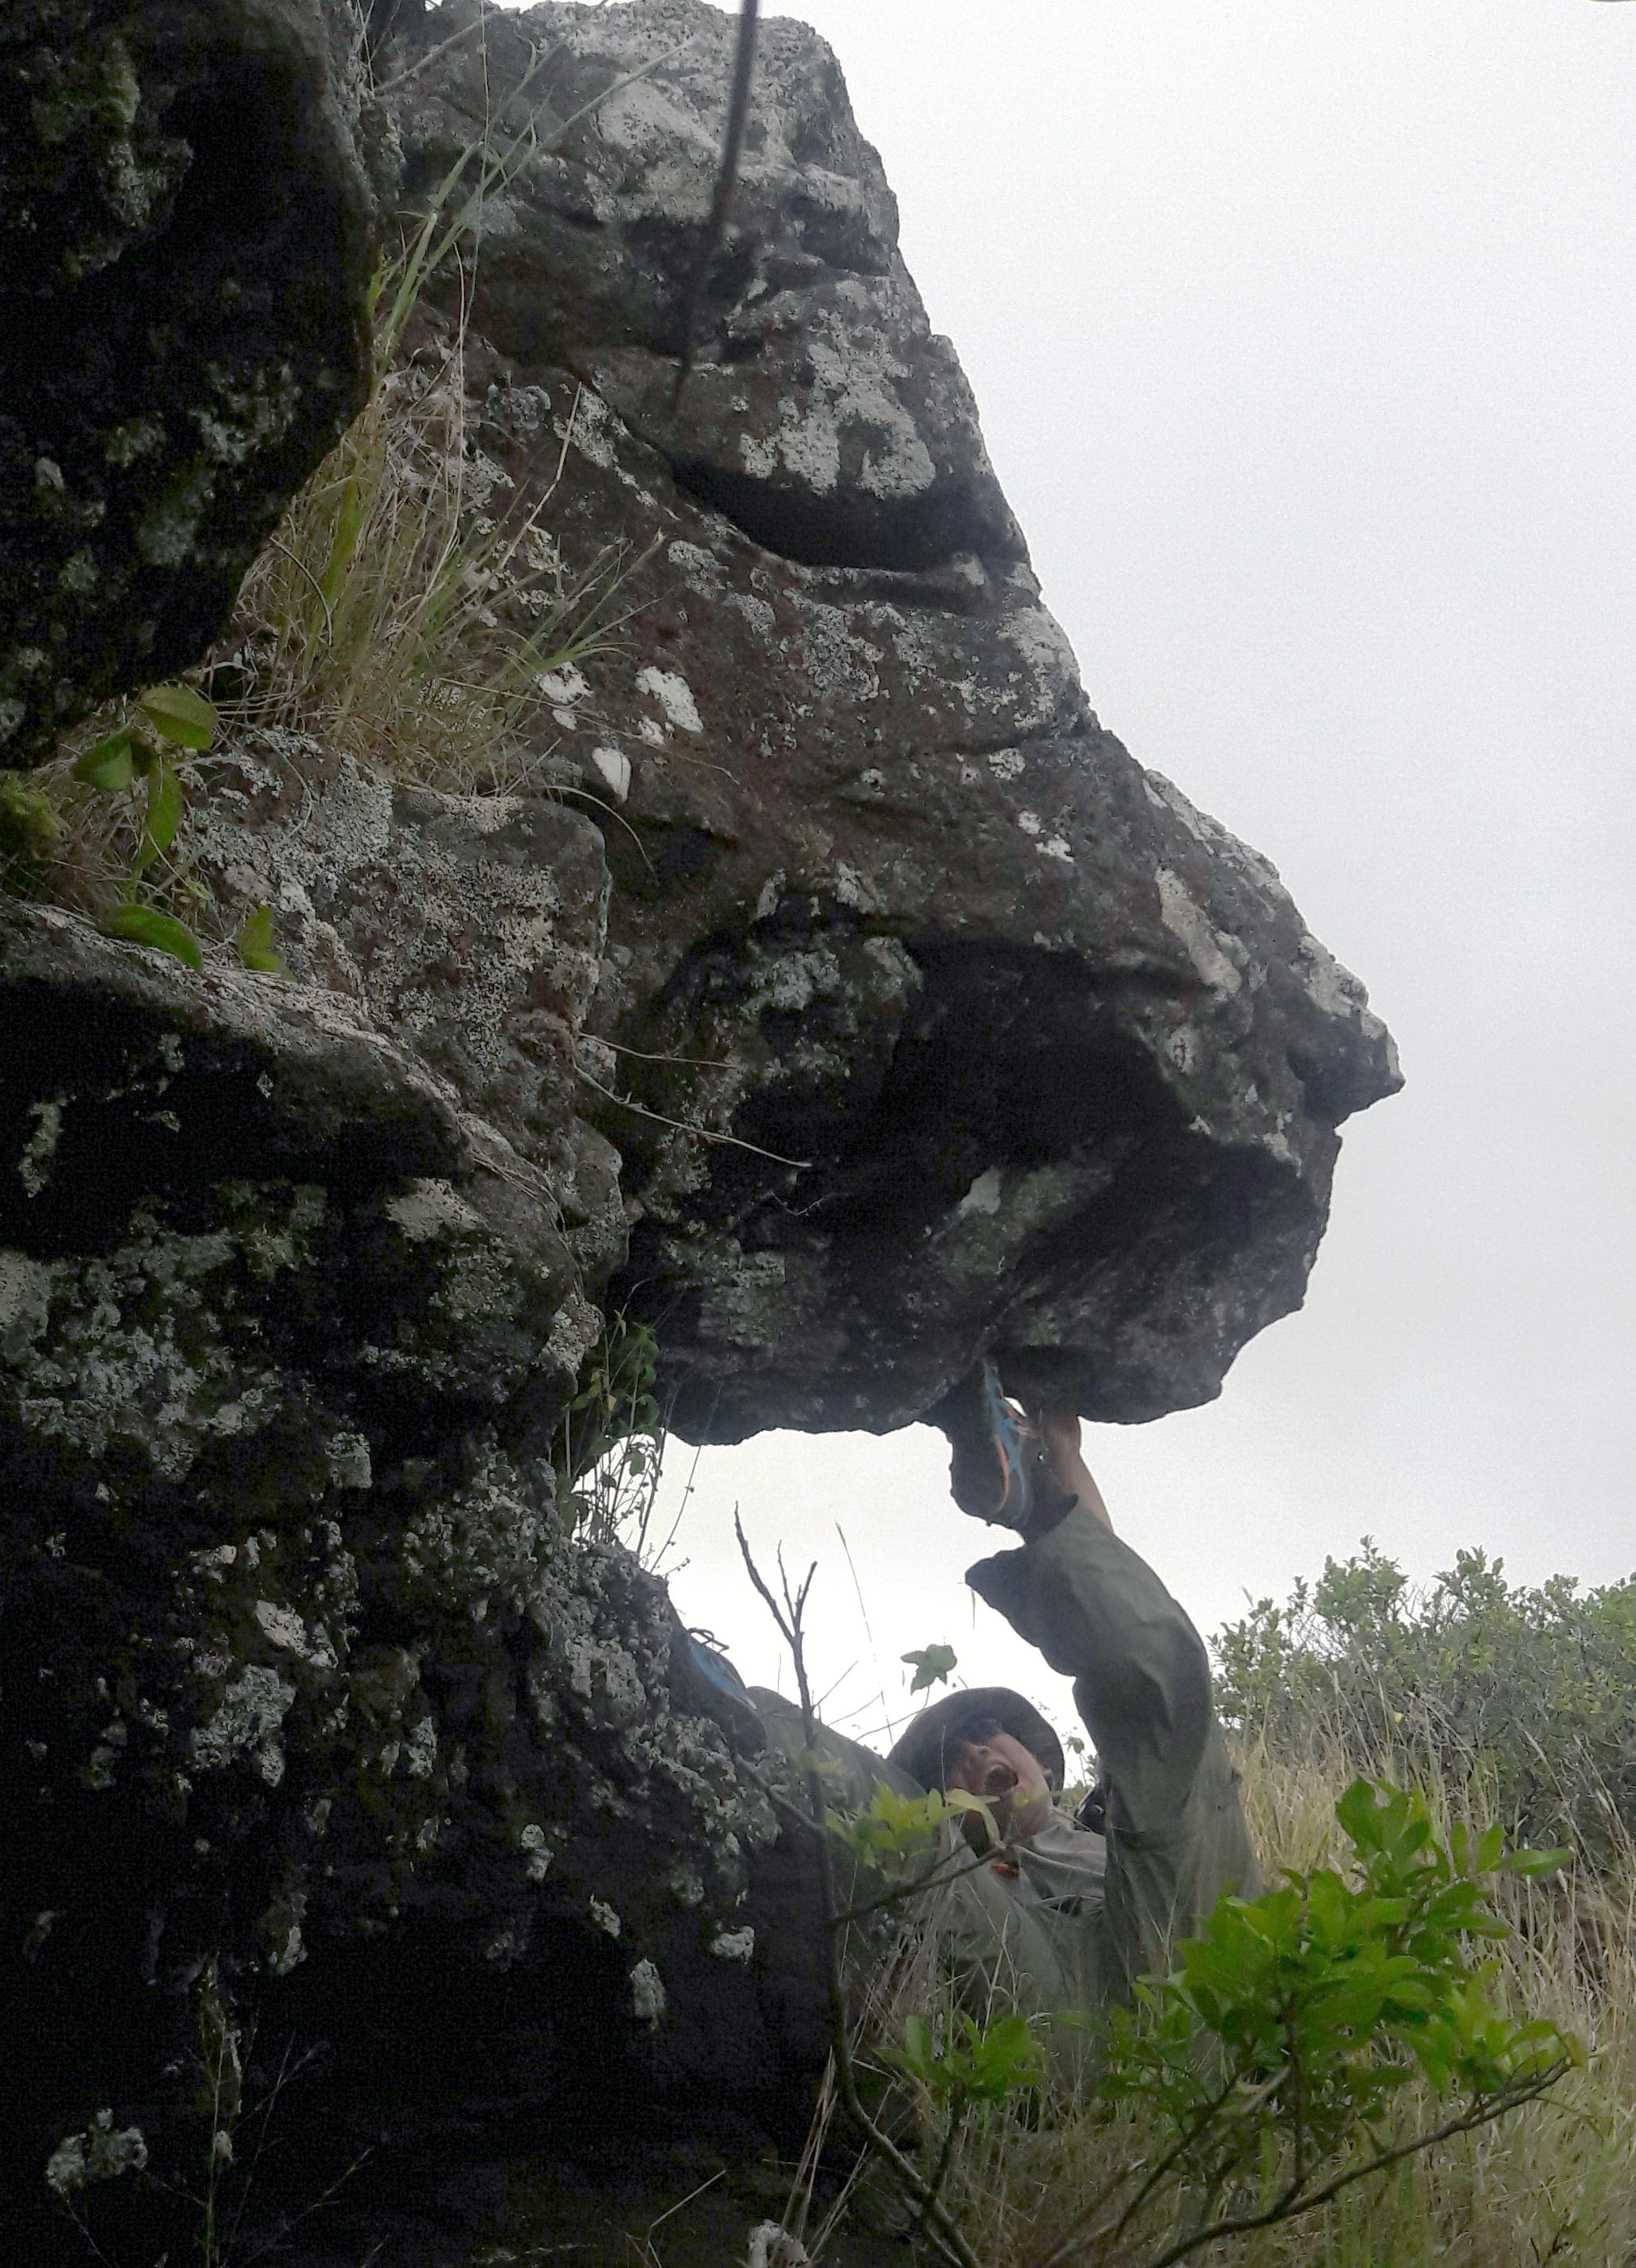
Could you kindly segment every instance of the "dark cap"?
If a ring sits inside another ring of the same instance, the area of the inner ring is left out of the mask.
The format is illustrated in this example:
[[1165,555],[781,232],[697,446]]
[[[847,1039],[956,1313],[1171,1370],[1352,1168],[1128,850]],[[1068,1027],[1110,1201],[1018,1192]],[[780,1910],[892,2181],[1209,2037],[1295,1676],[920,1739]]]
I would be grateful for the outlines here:
[[888,1762],[928,1789],[945,1784],[945,1757],[972,1740],[971,1727],[996,1723],[1035,1756],[1053,1790],[1060,1791],[1065,1777],[1065,1757],[1058,1736],[1035,1707],[1013,1690],[998,1687],[969,1689],[949,1694],[920,1712],[890,1752]]

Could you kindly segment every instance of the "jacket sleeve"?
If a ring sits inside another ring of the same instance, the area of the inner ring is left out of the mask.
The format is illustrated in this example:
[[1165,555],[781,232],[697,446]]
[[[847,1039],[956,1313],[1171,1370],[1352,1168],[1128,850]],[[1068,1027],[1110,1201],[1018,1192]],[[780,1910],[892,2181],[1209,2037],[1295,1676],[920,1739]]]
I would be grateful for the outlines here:
[[966,1579],[1058,1673],[1074,1679],[1075,1697],[1117,1808],[1117,1823],[1138,1835],[1158,1832],[1178,1816],[1190,1794],[1213,1720],[1206,1649],[1189,1618],[1143,1558],[1083,1507],[1077,1507],[1043,1539],[977,1564]]
[[1207,1653],[1190,1619],[1139,1556],[1080,1506],[1044,1537],[974,1565],[967,1580],[1058,1673],[1073,1678],[1075,1697],[1108,1783],[1107,1863],[1097,1959],[1106,1988],[1123,1994],[1138,1974],[1166,1972],[1176,1939],[1195,1932],[1223,1891],[1254,1898],[1262,1887],[1240,1805],[1238,1785],[1213,1709]]

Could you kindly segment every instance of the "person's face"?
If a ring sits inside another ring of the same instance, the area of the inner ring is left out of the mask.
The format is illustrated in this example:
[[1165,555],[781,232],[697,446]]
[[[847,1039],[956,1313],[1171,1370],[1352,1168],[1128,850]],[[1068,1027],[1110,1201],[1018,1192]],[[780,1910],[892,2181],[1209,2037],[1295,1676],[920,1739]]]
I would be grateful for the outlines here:
[[[1053,1808],[1044,1771],[1034,1754],[1010,1734],[998,1731],[979,1742],[961,1744],[947,1766],[947,1783],[988,1800],[1003,1839],[1026,1839],[1045,1823]],[[984,1840],[982,1824],[974,1819],[967,1824],[967,1838],[981,1848]]]

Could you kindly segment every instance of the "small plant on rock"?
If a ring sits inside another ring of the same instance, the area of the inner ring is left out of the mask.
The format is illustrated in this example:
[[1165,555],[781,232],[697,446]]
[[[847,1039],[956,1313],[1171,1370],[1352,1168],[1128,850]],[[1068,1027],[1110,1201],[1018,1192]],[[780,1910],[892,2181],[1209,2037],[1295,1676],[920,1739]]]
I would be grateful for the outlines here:
[[578,1535],[598,1543],[623,1542],[644,1560],[658,1492],[666,1435],[665,1410],[658,1396],[658,1348],[652,1329],[615,1314],[585,1360],[579,1385],[560,1422],[553,1461],[562,1516]]

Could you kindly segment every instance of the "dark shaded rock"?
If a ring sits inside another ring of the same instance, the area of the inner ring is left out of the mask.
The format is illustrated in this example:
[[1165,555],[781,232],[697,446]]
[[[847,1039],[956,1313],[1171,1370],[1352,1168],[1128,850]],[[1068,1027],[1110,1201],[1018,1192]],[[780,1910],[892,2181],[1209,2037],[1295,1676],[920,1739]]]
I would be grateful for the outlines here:
[[[0,946],[9,1040],[1,1137],[0,1624],[6,1663],[0,1719],[11,1824],[0,1900],[0,1941],[25,1954],[4,2015],[11,2161],[33,2182],[50,2146],[107,2098],[142,2104],[151,2148],[186,2137],[191,2008],[208,1970],[229,1999],[260,1972],[262,2011],[309,2042],[346,2012],[342,2061],[378,2058],[395,2021],[424,2046],[428,1977],[499,2096],[546,2099],[565,2082],[553,2036],[596,2029],[604,2066],[647,2057],[672,1979],[701,1973],[771,1815],[738,1778],[719,1727],[671,1707],[669,1601],[624,1551],[569,1535],[540,1448],[595,1324],[540,1172],[462,1108],[450,1086],[357,1020],[335,992],[214,970],[204,977],[92,935],[73,916],[12,909]],[[527,2076],[505,2079],[504,2040],[516,2036]],[[276,1996],[312,1948],[305,1995]],[[556,2006],[571,1974],[585,2025]]]
[[0,340],[0,762],[27,763],[96,702],[194,663],[219,630],[244,572],[293,492],[361,405],[369,361],[364,299],[372,259],[373,200],[362,149],[361,86],[345,12],[320,0],[179,0],[160,9],[122,0],[11,0],[0,24],[0,269],[8,314]]

